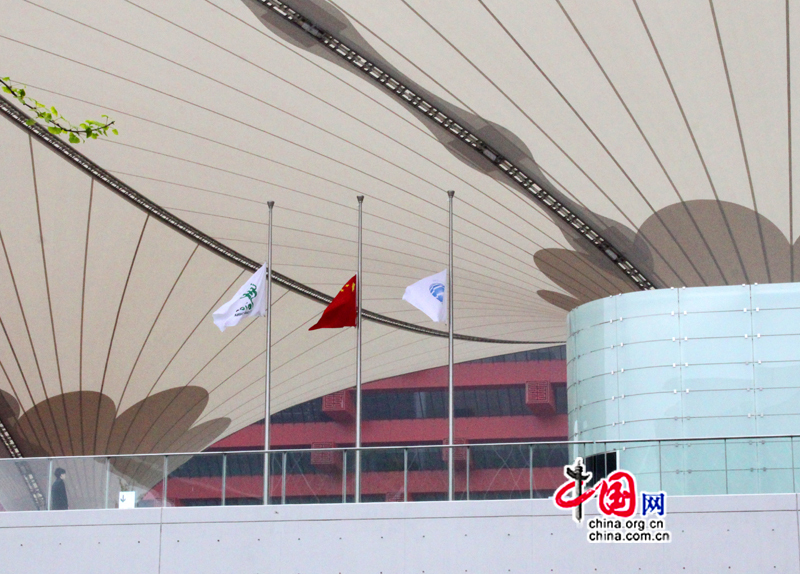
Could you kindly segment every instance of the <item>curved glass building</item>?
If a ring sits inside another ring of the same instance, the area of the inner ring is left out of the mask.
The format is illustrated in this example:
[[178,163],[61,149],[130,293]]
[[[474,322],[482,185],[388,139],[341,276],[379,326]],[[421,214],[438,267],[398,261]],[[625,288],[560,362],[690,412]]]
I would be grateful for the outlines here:
[[[570,436],[574,440],[610,441],[629,439],[707,438],[797,434],[800,422],[800,284],[769,284],[660,290],[612,296],[580,306],[569,314],[568,387]],[[625,469],[654,472],[673,464],[678,485],[670,485],[670,492],[691,490],[691,484],[713,479],[713,473],[740,466],[746,480],[739,491],[769,490],[768,485],[758,486],[758,481],[784,459],[791,468],[792,443],[776,439],[716,442],[687,442],[669,447],[683,451],[656,455],[651,445],[647,457],[629,446],[605,448],[618,451]],[[781,479],[792,480],[790,470]]]

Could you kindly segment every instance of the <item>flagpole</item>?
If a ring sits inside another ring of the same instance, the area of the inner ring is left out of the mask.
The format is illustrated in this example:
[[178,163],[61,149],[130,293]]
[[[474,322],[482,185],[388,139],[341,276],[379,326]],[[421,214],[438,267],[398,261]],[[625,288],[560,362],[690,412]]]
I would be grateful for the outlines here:
[[274,201],[268,201],[269,215],[267,256],[267,290],[266,313],[267,324],[266,327],[266,352],[265,375],[265,419],[264,442],[265,455],[264,456],[264,483],[263,504],[269,504],[269,481],[270,471],[269,460],[270,432],[270,402],[271,380],[271,332],[272,278],[272,243],[273,213]]
[[362,289],[363,285],[362,276],[362,216],[364,196],[357,196],[358,204],[358,256],[356,286],[357,290],[357,361],[356,384],[356,436],[355,445],[356,449],[355,470],[355,483],[354,494],[356,503],[360,503],[361,487],[361,453],[362,439],[361,435],[362,407],[361,383],[362,365],[361,347],[362,343]]
[[453,326],[454,321],[453,308],[453,198],[456,191],[448,190],[449,216],[449,242],[448,283],[448,444],[449,448],[448,459],[448,500],[452,501],[454,497],[454,451],[453,447],[454,439],[454,393],[453,370],[454,352],[453,335],[454,331]]

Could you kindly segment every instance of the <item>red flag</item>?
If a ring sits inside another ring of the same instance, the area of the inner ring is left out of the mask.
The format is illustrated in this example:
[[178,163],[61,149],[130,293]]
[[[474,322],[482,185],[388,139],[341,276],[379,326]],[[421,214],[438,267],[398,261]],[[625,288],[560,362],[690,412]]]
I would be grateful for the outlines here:
[[356,326],[357,322],[357,316],[356,283],[357,276],[353,276],[342,288],[332,301],[323,312],[321,317],[317,323],[308,329],[313,330],[323,328],[336,328]]

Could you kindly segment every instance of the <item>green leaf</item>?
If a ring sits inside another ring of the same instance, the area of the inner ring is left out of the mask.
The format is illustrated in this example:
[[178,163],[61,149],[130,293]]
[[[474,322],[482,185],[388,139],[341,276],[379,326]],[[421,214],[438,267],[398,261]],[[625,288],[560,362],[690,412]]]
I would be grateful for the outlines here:
[[62,132],[61,128],[55,127],[49,127],[47,128],[50,133],[56,135],[60,134]]
[[2,91],[6,93],[13,94],[13,91],[7,87],[5,86],[3,86],[2,89]]
[[50,108],[53,114],[53,115],[57,116],[59,115],[55,107],[52,107]]
[[35,124],[36,122],[36,120],[32,118],[28,119],[25,123],[27,126],[31,126]]
[[118,131],[117,129],[113,129],[111,130],[114,135],[118,135]]
[[10,77],[2,77],[4,78],[0,78],[1,79],[6,82],[10,81]]
[[81,141],[76,134],[72,133],[70,133],[69,138],[69,142],[72,143],[76,144],[81,142]]
[[26,93],[24,89],[19,89],[17,92],[19,97],[24,97]]

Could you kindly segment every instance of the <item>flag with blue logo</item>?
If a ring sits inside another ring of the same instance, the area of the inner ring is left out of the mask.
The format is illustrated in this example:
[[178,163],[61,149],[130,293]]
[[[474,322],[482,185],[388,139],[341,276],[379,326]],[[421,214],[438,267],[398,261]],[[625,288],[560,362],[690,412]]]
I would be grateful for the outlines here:
[[402,299],[408,302],[423,312],[434,322],[447,322],[447,312],[448,308],[447,299],[447,271],[445,270],[433,275],[425,278],[407,287]]

